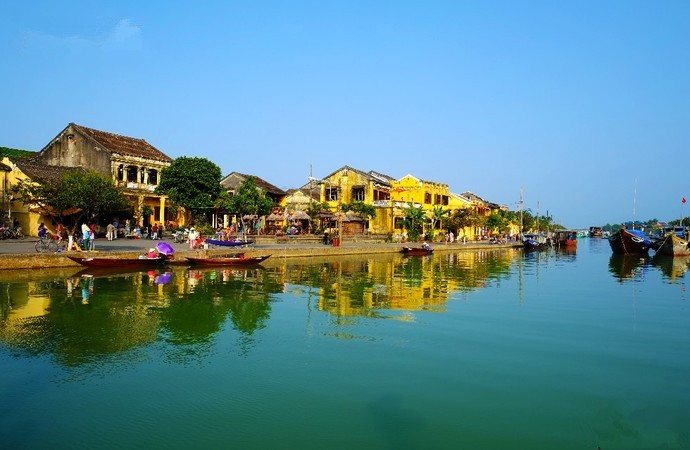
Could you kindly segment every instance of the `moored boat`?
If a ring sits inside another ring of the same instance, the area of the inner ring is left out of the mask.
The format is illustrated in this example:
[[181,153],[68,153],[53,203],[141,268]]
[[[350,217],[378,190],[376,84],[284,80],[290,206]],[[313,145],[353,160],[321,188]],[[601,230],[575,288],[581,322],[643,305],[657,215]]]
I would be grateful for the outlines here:
[[525,249],[530,250],[538,250],[546,247],[547,243],[547,239],[545,235],[539,234],[523,234],[523,245]]
[[428,248],[422,247],[408,247],[406,246],[402,248],[402,253],[406,255],[428,255],[432,253],[433,249],[429,247]]
[[557,244],[562,247],[577,247],[577,232],[572,230],[560,230],[556,232],[555,240]]
[[601,238],[603,233],[603,229],[601,227],[597,227],[593,226],[589,228],[589,236],[595,238]]
[[621,228],[621,229],[609,237],[609,243],[614,254],[647,254],[651,244],[650,240],[642,231],[638,230]]
[[255,257],[245,257],[243,254],[239,256],[223,257],[201,258],[185,257],[189,262],[196,265],[217,266],[233,266],[256,265],[269,258],[272,255],[267,255]]
[[690,246],[687,240],[681,238],[675,233],[672,232],[667,234],[654,246],[657,254],[672,256],[690,256]]
[[80,257],[65,255],[71,260],[85,266],[90,267],[154,267],[165,262],[167,257],[163,256],[155,258],[123,258],[101,257]]
[[250,240],[246,241],[226,241],[211,239],[206,239],[205,242],[212,245],[222,246],[229,247],[237,247],[247,245],[251,245],[255,242]]

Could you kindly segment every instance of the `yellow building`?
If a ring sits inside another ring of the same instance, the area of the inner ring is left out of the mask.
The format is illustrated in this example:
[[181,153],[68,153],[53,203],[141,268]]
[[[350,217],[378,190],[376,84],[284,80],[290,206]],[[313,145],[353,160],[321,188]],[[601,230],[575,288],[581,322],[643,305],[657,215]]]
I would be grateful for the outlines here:
[[371,218],[364,218],[360,220],[352,214],[347,215],[348,220],[343,223],[343,234],[357,234],[366,232],[374,234],[388,234],[393,227],[392,205],[390,201],[391,183],[395,180],[388,176],[374,171],[364,172],[348,166],[344,166],[323,178],[320,182],[320,200],[327,203],[332,211],[337,215],[342,209],[342,205],[358,201],[374,206],[376,210],[375,216]]
[[[403,223],[407,208],[414,207],[421,208],[425,213],[429,223],[425,224],[423,234],[427,234],[430,229],[434,208],[440,207],[448,212],[447,217],[457,210],[468,208],[473,206],[472,202],[461,195],[451,193],[447,184],[438,182],[423,180],[409,174],[392,183],[391,192],[391,201],[394,207],[394,234],[403,234]],[[441,222],[435,222],[436,230],[439,234],[443,231]],[[468,239],[473,235],[472,230],[466,230]]]

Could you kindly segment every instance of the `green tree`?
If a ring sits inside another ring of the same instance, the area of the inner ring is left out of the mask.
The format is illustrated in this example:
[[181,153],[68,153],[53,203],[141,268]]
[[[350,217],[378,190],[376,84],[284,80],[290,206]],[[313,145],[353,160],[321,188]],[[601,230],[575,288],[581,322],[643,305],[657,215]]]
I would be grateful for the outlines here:
[[411,241],[417,241],[423,231],[423,225],[425,218],[425,213],[421,207],[415,207],[411,203],[406,211],[406,214],[404,220],[404,226],[408,233],[408,236]]
[[68,216],[76,220],[72,225],[72,232],[83,219],[90,220],[97,216],[105,216],[131,208],[131,206],[122,192],[115,187],[111,178],[94,172],[84,172],[77,170],[64,173],[56,182],[49,182],[45,180],[21,180],[13,187],[12,192],[23,203],[38,207],[44,214],[54,218],[58,222],[64,224]]
[[221,170],[216,164],[205,158],[191,157],[181,157],[174,160],[169,167],[165,168],[161,171],[160,182],[156,190],[157,194],[167,195],[173,203],[180,205],[190,211],[194,218],[205,213],[214,206],[214,203],[221,193],[222,189],[220,184]]
[[249,215],[268,215],[275,204],[264,192],[257,188],[253,177],[249,176],[245,181],[232,196],[226,195],[222,195],[220,204],[223,208],[237,215],[242,223],[244,231],[247,230],[244,216]]
[[316,229],[316,230],[320,229],[320,222],[318,224],[319,214],[325,211],[329,211],[329,206],[327,202],[320,203],[313,200],[306,211],[310,218],[310,228]]
[[449,209],[446,209],[439,205],[435,205],[432,210],[430,217],[430,225],[431,225],[429,233],[431,240],[435,236],[436,224],[439,223],[443,224],[451,212]]
[[454,211],[448,220],[448,225],[457,229],[458,237],[460,234],[461,229],[464,237],[465,235],[465,228],[470,227],[477,227],[482,226],[486,219],[478,213],[474,208],[464,208]]
[[506,228],[508,223],[505,217],[504,217],[499,210],[498,212],[494,212],[489,215],[486,219],[486,225],[492,232],[496,231],[500,233]]

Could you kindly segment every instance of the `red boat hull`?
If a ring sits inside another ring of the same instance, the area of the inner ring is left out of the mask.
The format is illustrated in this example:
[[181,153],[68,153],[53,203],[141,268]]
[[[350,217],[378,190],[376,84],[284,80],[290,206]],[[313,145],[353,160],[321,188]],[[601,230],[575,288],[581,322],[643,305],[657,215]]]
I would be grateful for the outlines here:
[[402,252],[406,255],[428,255],[432,253],[433,249],[416,248],[408,247],[403,247]]
[[615,233],[609,238],[609,242],[614,254],[646,254],[650,248],[650,244],[640,237],[633,234],[622,228],[622,229]]
[[125,258],[118,259],[116,258],[82,257],[66,256],[71,260],[85,266],[90,267],[154,267],[164,262],[166,258]]

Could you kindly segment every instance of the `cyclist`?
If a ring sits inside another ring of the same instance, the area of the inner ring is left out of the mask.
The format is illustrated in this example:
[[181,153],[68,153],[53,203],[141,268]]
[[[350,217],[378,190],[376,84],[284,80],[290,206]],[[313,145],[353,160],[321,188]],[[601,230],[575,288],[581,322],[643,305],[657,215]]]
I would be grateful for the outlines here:
[[38,227],[38,237],[42,239],[46,238],[49,234],[49,230],[47,228],[44,224],[42,221]]

